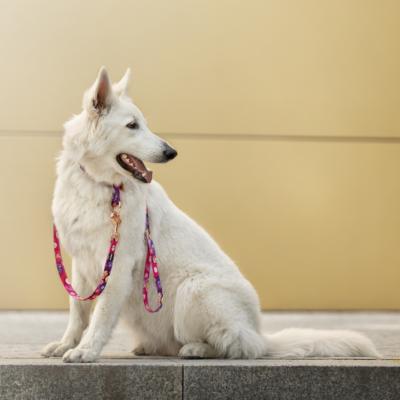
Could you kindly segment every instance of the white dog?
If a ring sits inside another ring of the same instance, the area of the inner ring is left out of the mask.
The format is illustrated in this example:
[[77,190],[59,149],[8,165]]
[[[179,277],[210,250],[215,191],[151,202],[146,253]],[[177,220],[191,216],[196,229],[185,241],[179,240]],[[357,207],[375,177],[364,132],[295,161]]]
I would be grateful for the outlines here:
[[[281,357],[334,356],[379,356],[370,340],[356,332],[289,329],[264,337],[260,330],[260,309],[258,297],[252,285],[244,278],[235,264],[203,229],[174,205],[160,185],[154,181],[142,161],[158,163],[174,158],[177,153],[171,146],[150,131],[140,110],[131,102],[126,93],[129,77],[129,69],[118,84],[111,85],[107,72],[102,68],[94,84],[84,95],[83,111],[66,123],[62,152],[58,160],[56,184],[52,209],[61,242],[72,257],[72,285],[79,295],[89,295],[99,281],[113,228],[109,218],[112,186],[123,183],[120,237],[116,252],[113,270],[105,290],[98,299],[91,317],[90,313],[92,302],[71,299],[69,324],[60,342],[50,343],[43,351],[43,356],[63,356],[64,362],[92,362],[98,358],[120,315],[130,325],[139,345],[135,350],[136,354],[194,357],[256,358],[266,356]],[[146,206],[149,210],[151,230],[158,258],[160,275],[164,292],[164,305],[158,313],[150,314],[145,310],[142,300],[143,271],[146,253],[144,237]],[[130,166],[122,160],[128,156],[132,162]]]

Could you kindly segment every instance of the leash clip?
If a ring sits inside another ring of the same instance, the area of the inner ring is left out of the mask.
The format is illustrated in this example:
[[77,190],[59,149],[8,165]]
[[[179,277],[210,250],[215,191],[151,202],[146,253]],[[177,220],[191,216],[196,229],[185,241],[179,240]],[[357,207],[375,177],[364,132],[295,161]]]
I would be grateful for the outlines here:
[[119,235],[118,230],[119,226],[121,223],[120,211],[121,209],[121,204],[119,201],[117,205],[113,207],[113,210],[110,216],[110,218],[114,226],[114,230],[113,235],[114,239],[119,239]]

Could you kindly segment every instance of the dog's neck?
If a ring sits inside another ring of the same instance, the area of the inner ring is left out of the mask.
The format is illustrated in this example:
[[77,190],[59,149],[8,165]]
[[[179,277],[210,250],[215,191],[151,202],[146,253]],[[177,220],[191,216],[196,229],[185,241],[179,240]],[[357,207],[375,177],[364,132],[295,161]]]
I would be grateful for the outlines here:
[[[98,181],[93,178],[86,170],[84,166],[82,164],[78,164],[81,171],[90,179],[95,183],[99,184],[100,185],[106,186],[110,188],[114,187],[113,186],[112,184],[102,181]],[[122,186],[122,183],[121,184]]]
[[81,164],[74,155],[64,149],[59,158],[57,165],[57,176],[71,188],[73,192],[77,192],[81,196],[91,198],[95,192],[95,196],[101,195],[104,200],[104,204],[108,204],[113,184],[118,185],[123,184],[125,193],[129,192],[137,198],[134,200],[139,202],[145,199],[150,185],[141,183],[132,178],[127,178],[121,177],[119,181],[101,181],[95,178],[86,167],[86,164]]

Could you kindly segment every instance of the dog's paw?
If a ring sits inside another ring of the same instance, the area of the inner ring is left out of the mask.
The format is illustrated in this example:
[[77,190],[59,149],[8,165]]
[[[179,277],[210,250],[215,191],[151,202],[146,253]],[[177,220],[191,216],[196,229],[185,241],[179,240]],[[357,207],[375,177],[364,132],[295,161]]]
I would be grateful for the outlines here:
[[76,347],[78,348],[71,349],[64,354],[63,358],[63,362],[68,363],[88,363],[96,361],[98,357],[98,353],[93,351],[93,350],[86,348],[82,348]]
[[41,354],[44,357],[60,357],[64,355],[67,351],[71,349],[76,346],[72,343],[68,342],[54,342],[50,343],[42,349]]
[[132,350],[132,353],[137,356],[142,356],[149,355],[149,353],[148,353],[143,345],[139,345]]
[[189,343],[184,345],[180,350],[178,356],[184,358],[212,358],[216,357],[216,352],[209,344],[205,343],[199,343]]

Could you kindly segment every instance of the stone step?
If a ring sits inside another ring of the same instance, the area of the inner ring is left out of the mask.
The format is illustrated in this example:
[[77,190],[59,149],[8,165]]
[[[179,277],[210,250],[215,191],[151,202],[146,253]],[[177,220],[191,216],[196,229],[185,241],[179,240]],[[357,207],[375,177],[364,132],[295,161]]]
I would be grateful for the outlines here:
[[370,400],[389,399],[398,400],[400,396],[400,362],[395,360],[332,360],[270,360],[266,359],[249,361],[241,360],[197,360],[187,361],[175,359],[115,359],[104,359],[94,364],[64,364],[57,359],[46,360],[36,359],[2,360],[0,364],[0,399],[12,400],[39,399],[108,399],[112,400],[137,399],[226,399],[327,400]]
[[175,358],[135,357],[129,351],[135,346],[123,326],[118,327],[98,363],[90,364],[65,364],[59,359],[44,359],[39,357],[40,349],[49,342],[60,338],[67,324],[67,312],[0,312],[0,399],[36,400],[91,399],[218,399],[248,399],[361,400],[400,399],[400,312],[270,312],[263,315],[263,328],[267,334],[290,326],[339,329],[353,329],[367,334],[376,344],[384,359],[380,360],[365,359],[249,360],[184,360]]

